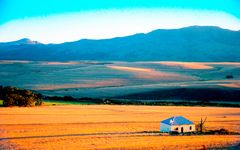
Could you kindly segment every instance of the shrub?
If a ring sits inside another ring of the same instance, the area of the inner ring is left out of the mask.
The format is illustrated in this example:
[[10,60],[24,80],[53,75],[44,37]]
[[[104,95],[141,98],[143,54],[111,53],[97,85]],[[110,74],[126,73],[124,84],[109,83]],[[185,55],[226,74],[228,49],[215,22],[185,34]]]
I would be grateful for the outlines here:
[[229,79],[233,79],[234,78],[233,75],[226,75],[226,78]]
[[180,134],[176,131],[172,131],[168,133],[171,135],[178,135]]
[[7,106],[5,107],[12,106],[22,106],[26,107],[27,106],[42,105],[42,101],[41,99],[42,95],[40,94],[36,94],[29,90],[25,90],[19,89],[15,87],[4,87],[0,86],[0,99],[4,100],[3,101],[3,106]]

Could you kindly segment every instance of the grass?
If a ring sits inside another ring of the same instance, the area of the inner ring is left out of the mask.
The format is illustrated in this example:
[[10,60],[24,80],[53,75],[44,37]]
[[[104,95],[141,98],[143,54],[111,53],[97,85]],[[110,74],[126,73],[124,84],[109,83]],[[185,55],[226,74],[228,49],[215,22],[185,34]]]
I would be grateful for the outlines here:
[[[50,100],[44,100],[43,102],[45,103],[42,105],[46,106],[50,106],[61,105],[90,105],[95,104],[97,103],[91,102],[82,102],[68,101],[64,101]],[[0,100],[0,108],[3,104],[3,100]]]
[[[80,102],[68,101],[70,102],[64,101],[59,101],[55,100],[57,101],[49,100],[44,100],[43,102],[45,103],[42,105],[46,106],[61,105],[87,105],[96,104],[93,102]],[[3,100],[0,100],[0,106],[4,105],[3,104]]]
[[93,102],[83,102],[69,101],[64,101],[50,100],[43,100],[44,104],[42,105],[46,106],[61,105],[87,105],[96,104]]

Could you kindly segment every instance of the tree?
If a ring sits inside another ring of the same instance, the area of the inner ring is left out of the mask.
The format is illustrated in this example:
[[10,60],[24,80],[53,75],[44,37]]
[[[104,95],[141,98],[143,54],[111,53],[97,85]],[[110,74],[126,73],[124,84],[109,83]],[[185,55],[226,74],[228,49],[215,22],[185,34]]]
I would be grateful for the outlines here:
[[207,119],[207,117],[205,117],[204,121],[201,117],[200,123],[199,121],[199,124],[196,125],[196,130],[201,133],[203,133],[205,130],[205,123]]
[[0,99],[4,100],[3,101],[3,106],[7,106],[5,107],[12,106],[25,106],[23,107],[29,106],[33,106],[42,105],[42,95],[40,94],[36,94],[29,90],[25,90],[19,89],[15,87],[4,87],[0,86]]
[[3,99],[3,106],[7,106],[7,107],[11,106],[15,106],[15,101],[13,97],[12,96],[7,94],[5,97],[5,99]]
[[234,78],[233,75],[226,75],[226,78],[229,79],[233,79]]

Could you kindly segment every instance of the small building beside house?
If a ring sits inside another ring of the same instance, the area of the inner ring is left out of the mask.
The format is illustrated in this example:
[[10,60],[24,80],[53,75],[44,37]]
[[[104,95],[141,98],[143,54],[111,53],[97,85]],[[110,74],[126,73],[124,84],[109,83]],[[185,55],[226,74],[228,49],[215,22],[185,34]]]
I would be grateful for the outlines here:
[[191,132],[195,132],[195,127],[194,123],[187,119],[181,116],[174,116],[165,120],[161,121],[160,126],[160,132],[175,132],[182,133]]

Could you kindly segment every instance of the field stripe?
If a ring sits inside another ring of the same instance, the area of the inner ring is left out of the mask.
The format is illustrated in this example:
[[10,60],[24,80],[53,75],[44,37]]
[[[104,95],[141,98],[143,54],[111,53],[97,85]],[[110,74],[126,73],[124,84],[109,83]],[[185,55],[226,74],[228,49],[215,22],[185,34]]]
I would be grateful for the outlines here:
[[0,141],[7,140],[23,139],[34,138],[48,138],[61,137],[76,136],[91,136],[106,135],[149,135],[147,136],[152,135],[162,135],[159,133],[150,132],[146,132],[142,131],[144,132],[112,132],[96,133],[80,134],[69,134],[55,135],[39,136],[33,136],[17,137],[12,137],[0,138]]

